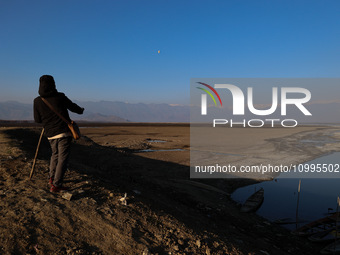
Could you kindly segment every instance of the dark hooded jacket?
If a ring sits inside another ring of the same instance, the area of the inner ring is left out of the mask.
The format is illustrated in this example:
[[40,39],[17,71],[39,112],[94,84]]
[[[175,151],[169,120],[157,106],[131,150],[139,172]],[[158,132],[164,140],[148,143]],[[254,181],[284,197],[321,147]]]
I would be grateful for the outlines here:
[[53,77],[49,75],[44,75],[40,77],[39,94],[40,96],[34,99],[34,120],[38,123],[42,123],[45,130],[45,135],[48,137],[52,137],[59,134],[64,133],[69,131],[67,124],[54,112],[42,101],[41,97],[45,98],[54,108],[58,112],[68,120],[71,121],[68,112],[68,110],[79,114],[83,114],[84,109],[80,107],[69,99],[64,94],[57,91]]

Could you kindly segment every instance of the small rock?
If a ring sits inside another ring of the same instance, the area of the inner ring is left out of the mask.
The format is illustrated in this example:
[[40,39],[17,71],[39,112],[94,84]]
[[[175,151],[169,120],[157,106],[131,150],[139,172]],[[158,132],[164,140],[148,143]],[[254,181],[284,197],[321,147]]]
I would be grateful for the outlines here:
[[197,239],[196,244],[199,249],[201,247],[201,243],[200,240],[198,240]]
[[183,245],[184,243],[184,241],[180,239],[178,241],[179,245]]
[[179,247],[176,245],[172,248],[176,251],[179,251]]
[[106,207],[102,209],[106,214],[113,214],[112,210],[108,207]]
[[120,198],[120,202],[124,205],[127,206],[127,192],[126,194],[125,192],[124,197]]
[[67,200],[70,201],[72,197],[72,193],[66,192],[64,192],[62,196],[62,198]]
[[210,249],[207,247],[206,250],[206,255],[211,255]]

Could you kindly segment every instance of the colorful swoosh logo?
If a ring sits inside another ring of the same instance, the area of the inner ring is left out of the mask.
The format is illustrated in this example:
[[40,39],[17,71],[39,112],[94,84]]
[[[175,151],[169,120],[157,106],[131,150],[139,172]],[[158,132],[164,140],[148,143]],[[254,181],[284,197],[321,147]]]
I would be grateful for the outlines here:
[[[196,82],[198,83],[204,86],[205,86],[211,90],[217,97],[218,98],[221,105],[222,107],[222,102],[220,97],[216,90],[214,88],[207,84],[200,82]],[[202,90],[208,94],[213,100],[215,104],[216,107],[217,105],[216,101],[215,99],[211,92],[209,90],[199,87],[197,87],[197,88]]]

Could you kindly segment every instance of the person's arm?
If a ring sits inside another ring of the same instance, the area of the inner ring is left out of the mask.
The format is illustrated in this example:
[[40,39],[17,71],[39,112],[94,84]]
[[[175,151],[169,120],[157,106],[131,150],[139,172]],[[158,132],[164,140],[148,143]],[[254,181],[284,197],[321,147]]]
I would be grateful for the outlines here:
[[37,99],[35,99],[34,102],[33,110],[34,114],[34,119],[36,123],[42,123],[41,116],[38,110],[37,103]]
[[81,107],[74,103],[68,98],[65,96],[66,105],[67,109],[68,109],[73,112],[79,114],[83,114],[84,110],[85,109]]

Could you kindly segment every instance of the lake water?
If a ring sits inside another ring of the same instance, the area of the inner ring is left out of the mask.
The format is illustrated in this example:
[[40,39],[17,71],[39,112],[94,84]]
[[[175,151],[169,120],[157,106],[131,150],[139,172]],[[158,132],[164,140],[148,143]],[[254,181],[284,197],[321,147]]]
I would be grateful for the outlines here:
[[[298,196],[298,186],[300,178],[301,180],[301,189],[300,193],[298,214],[300,219],[305,221],[304,223],[326,216],[328,212],[336,212],[337,206],[337,197],[340,196],[340,173],[333,173],[331,178],[323,178],[328,176],[323,175],[322,178],[304,178],[306,175],[301,174],[297,176],[290,173],[286,173],[272,181],[268,181],[238,189],[232,194],[232,198],[237,202],[244,203],[247,198],[258,189],[264,188],[264,202],[257,212],[257,214],[271,221],[287,218],[296,219],[296,212]],[[340,164],[340,153],[338,152],[305,163],[308,164]],[[315,174],[309,177],[317,177],[317,174]],[[285,225],[289,228],[293,228],[293,226]]]
[[184,151],[184,149],[144,149],[142,150],[137,151],[140,152],[167,152],[180,151]]

